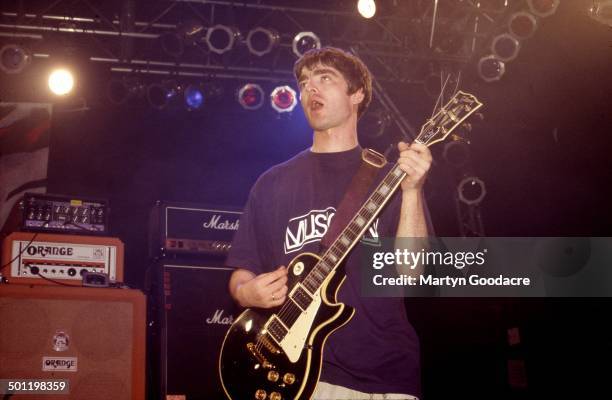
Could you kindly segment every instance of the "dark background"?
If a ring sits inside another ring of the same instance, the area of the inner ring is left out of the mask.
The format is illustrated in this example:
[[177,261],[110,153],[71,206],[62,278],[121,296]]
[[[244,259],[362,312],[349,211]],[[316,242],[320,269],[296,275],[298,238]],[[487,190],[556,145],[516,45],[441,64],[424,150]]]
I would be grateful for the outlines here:
[[[611,106],[612,30],[585,15],[590,1],[564,1],[555,15],[542,21],[534,37],[524,42],[518,59],[509,64],[505,75],[500,82],[484,83],[477,77],[473,66],[464,71],[462,89],[475,94],[485,103],[483,120],[470,132],[472,171],[486,183],[487,194],[481,208],[486,236],[611,236],[612,218],[609,208]],[[126,243],[126,281],[131,287],[144,288],[144,272],[149,264],[147,249],[148,216],[156,199],[241,208],[255,179],[270,166],[285,160],[311,144],[311,132],[299,107],[290,115],[279,116],[267,105],[257,111],[243,111],[234,99],[234,90],[244,81],[222,80],[224,95],[194,113],[176,107],[160,111],[138,104],[115,107],[105,100],[105,85],[111,73],[97,65],[83,63],[79,72],[79,96],[87,100],[87,110],[75,111],[75,101],[58,103],[54,110],[48,192],[111,200],[111,233]],[[591,391],[605,388],[611,372],[612,336],[610,329],[610,301],[604,299],[419,299],[408,302],[409,313],[419,332],[423,346],[423,377],[426,398],[473,397],[511,398],[524,397],[594,398]],[[425,187],[436,232],[440,236],[458,235],[453,194],[457,172],[442,160],[440,146],[433,149],[436,162]],[[434,102],[419,85],[403,84],[385,86],[401,111],[412,124],[418,127],[430,113]],[[16,77],[0,76],[4,101],[43,100],[35,88],[41,71],[33,68]],[[528,389],[512,389],[507,382],[507,359],[526,359]],[[362,143],[383,150],[401,137],[392,128],[378,141],[365,138]],[[507,345],[506,328],[521,326],[521,345]],[[273,84],[263,84],[268,91]]]

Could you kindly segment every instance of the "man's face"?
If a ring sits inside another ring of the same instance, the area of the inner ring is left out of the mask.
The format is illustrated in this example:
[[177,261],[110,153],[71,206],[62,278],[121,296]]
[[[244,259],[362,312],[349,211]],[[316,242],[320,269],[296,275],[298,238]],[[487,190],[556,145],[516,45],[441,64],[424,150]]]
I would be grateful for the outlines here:
[[322,131],[346,124],[352,116],[357,114],[357,106],[364,96],[361,89],[351,95],[348,94],[348,85],[342,74],[335,68],[323,65],[317,65],[311,69],[304,67],[301,72],[299,81],[301,105],[312,128],[316,131]]

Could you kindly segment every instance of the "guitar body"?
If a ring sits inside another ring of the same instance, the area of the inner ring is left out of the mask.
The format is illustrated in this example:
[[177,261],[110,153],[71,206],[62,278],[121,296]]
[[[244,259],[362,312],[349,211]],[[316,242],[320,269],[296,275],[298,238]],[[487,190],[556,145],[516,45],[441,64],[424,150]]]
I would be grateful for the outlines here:
[[[341,267],[326,278],[318,293],[314,294],[312,301],[280,341],[269,333],[272,328],[268,325],[271,319],[277,321],[277,313],[280,309],[265,310],[255,309],[246,309],[234,322],[227,333],[222,346],[219,364],[219,371],[224,390],[228,398],[234,400],[256,399],[265,400],[305,400],[310,399],[315,389],[321,370],[323,345],[330,334],[348,322],[354,314],[354,309],[336,301],[336,294],[345,277]],[[298,288],[303,290],[302,281],[321,258],[313,254],[303,253],[292,260],[288,267],[288,302],[292,297],[297,298]],[[282,320],[283,313],[279,313]]]

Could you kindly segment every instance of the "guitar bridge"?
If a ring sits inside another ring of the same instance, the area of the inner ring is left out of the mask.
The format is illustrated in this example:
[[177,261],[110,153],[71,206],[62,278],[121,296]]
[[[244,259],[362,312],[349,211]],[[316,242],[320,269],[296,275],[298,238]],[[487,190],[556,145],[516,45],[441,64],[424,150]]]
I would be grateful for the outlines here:
[[260,363],[263,368],[268,369],[275,369],[274,365],[269,362],[266,358],[259,350],[255,344],[251,342],[250,342],[246,344],[246,346],[249,351],[258,362]]
[[266,336],[263,335],[259,338],[259,342],[262,343],[267,350],[274,354],[280,354],[282,353],[280,349],[273,344]]

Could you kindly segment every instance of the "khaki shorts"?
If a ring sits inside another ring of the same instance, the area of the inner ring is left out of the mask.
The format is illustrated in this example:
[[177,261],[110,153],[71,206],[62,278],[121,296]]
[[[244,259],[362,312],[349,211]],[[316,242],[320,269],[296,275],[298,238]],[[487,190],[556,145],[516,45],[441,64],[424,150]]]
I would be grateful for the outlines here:
[[312,400],[381,400],[385,399],[390,400],[418,400],[418,398],[414,396],[406,394],[391,393],[383,394],[372,394],[361,392],[344,387],[336,385],[329,384],[325,382],[319,382],[313,395]]

